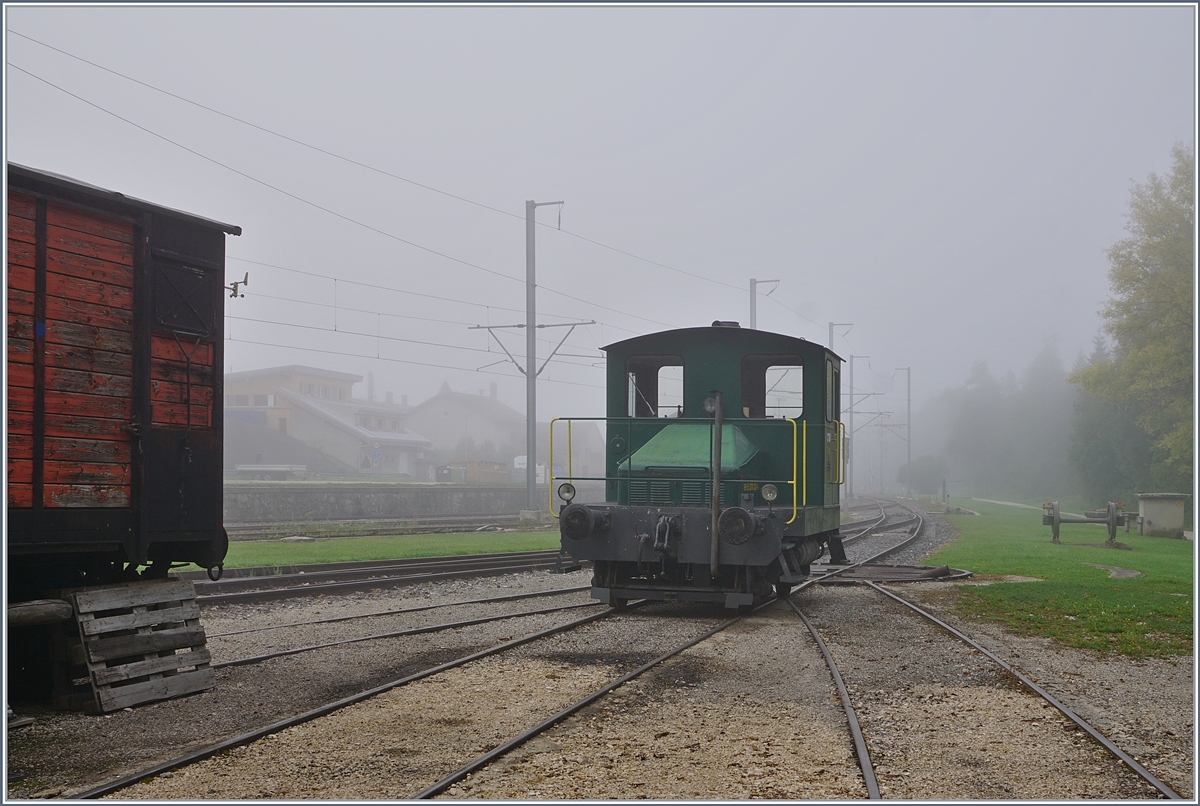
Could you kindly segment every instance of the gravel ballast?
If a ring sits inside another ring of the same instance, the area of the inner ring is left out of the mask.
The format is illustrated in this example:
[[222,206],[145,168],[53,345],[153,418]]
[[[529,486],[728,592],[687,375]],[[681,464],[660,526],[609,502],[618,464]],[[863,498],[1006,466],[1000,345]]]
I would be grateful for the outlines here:
[[[721,798],[840,799],[866,797],[841,706],[824,663],[799,619],[780,603],[755,614],[623,687],[444,793],[447,798]],[[454,768],[681,641],[704,632],[730,615],[719,608],[664,603],[649,606],[401,687],[337,713],[113,794],[114,799],[405,798]],[[886,798],[1144,798],[1157,796],[1111,757],[979,655],[868,588],[829,585],[800,591],[792,597],[820,628],[852,690]],[[38,721],[9,735],[8,767],[27,776],[8,785],[8,797],[71,796],[104,781],[455,657],[586,614],[580,608],[554,616],[532,616],[425,635],[370,641],[218,671],[216,691],[97,717],[13,705]],[[1185,797],[1193,795],[1193,695],[1191,659],[1138,661],[1009,635],[993,624],[964,624],[948,613],[947,582],[888,586],[946,617],[1072,707]],[[205,610],[202,620],[209,635],[297,621],[587,584],[591,575],[535,572],[312,600]],[[210,641],[214,661],[458,619],[590,601],[585,592],[215,638]],[[912,551],[917,558],[954,537],[949,527],[937,523]]]

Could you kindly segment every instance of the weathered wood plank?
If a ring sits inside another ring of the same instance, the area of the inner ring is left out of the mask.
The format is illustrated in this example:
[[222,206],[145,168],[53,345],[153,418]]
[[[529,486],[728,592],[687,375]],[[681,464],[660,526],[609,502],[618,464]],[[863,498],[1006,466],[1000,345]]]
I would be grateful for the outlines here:
[[121,508],[128,507],[130,502],[130,487],[100,486],[93,486],[45,484],[43,506],[49,507],[66,508],[96,507],[101,508]]
[[[188,376],[188,367],[184,363],[152,358],[151,365],[151,379],[180,383],[185,383]],[[190,369],[191,384],[214,387],[215,371],[211,365],[193,364]]]
[[66,414],[47,414],[45,418],[45,433],[47,437],[55,437],[123,441],[128,442],[132,436],[123,428],[131,423],[131,418],[115,419],[93,418],[89,417],[81,418]]
[[7,360],[10,365],[14,363],[28,363],[32,364],[32,353],[33,343],[31,339],[13,338],[9,337],[7,347]]
[[35,222],[33,219],[17,217],[10,214],[8,217],[8,236],[10,239],[32,244],[35,243]]
[[[66,461],[86,463],[128,463],[131,459],[131,444],[126,441],[53,437],[47,436],[44,445],[44,454],[46,461]],[[13,454],[13,439],[30,439],[30,453],[32,453],[32,439],[23,435],[10,435],[9,446],[9,454]]]
[[47,271],[47,296],[69,300],[76,300],[97,305],[133,310],[133,289],[107,283],[79,278]]
[[[151,418],[153,424],[162,425],[173,425],[183,427],[189,425],[186,407],[182,404],[177,404],[152,401],[151,406],[152,411]],[[190,425],[194,427],[211,427],[211,407],[205,406],[191,406],[191,414]]]
[[133,288],[133,270],[131,266],[59,250],[47,249],[47,270],[62,275],[129,288]]
[[[151,339],[151,352],[152,358],[186,363],[185,355],[171,334],[153,333]],[[190,341],[185,337],[181,337],[184,346],[190,355],[192,364],[211,366],[213,362],[213,346],[211,342],[203,341],[198,344],[194,339]]]
[[33,462],[32,458],[24,459],[15,458],[10,454],[7,458],[7,478],[10,483],[27,484],[32,484],[33,476]]
[[9,216],[30,220],[36,220],[36,201],[33,197],[15,190],[10,189],[7,194],[7,200],[8,204],[7,208]]
[[132,416],[132,399],[124,398],[66,392],[50,389],[46,389],[45,394],[46,412],[71,412],[75,417],[86,418],[119,419],[129,421]]
[[147,675],[175,671],[185,667],[194,666],[202,667],[211,662],[210,652],[205,647],[175,654],[93,671],[92,680],[95,685],[103,686]]
[[7,292],[7,298],[8,312],[14,315],[28,317],[32,317],[34,313],[34,308],[35,296],[33,292],[15,289],[10,287]]
[[115,263],[132,265],[133,249],[131,243],[124,243],[95,235],[48,225],[46,231],[49,260],[49,250],[57,250],[91,257]]
[[170,698],[212,689],[215,685],[215,673],[210,667],[200,670],[118,687],[105,687],[96,691],[102,712],[110,712],[141,703]]
[[[34,374],[33,365],[29,363],[19,362],[8,364],[7,384],[10,389],[9,393],[10,399],[16,392],[15,387],[32,390],[34,386]],[[32,406],[32,397],[28,402]],[[26,408],[23,404],[20,408]]]
[[11,459],[33,459],[33,440],[31,434],[14,433],[10,430],[7,435],[7,456]]
[[21,385],[11,382],[16,375],[28,373],[32,376],[32,366],[25,364],[15,364],[10,366],[10,384],[7,391],[6,407],[11,411],[21,411],[32,412],[34,408],[34,392],[31,381],[28,385]]
[[132,332],[59,321],[47,322],[46,342],[105,350],[113,352],[132,354]]
[[[49,343],[45,349],[45,362],[47,367],[56,367],[64,369],[99,372],[105,374],[130,376],[132,372],[132,358],[130,354],[80,346]],[[10,357],[12,343],[10,339]]]
[[8,505],[12,507],[33,507],[33,489],[32,484],[26,484],[16,483],[10,480],[7,485],[7,497]]
[[91,636],[113,631],[134,629],[141,627],[177,622],[181,623],[191,619],[198,619],[200,615],[198,604],[193,600],[180,601],[178,606],[96,618],[89,621],[81,621],[80,626],[84,636]]
[[7,261],[10,269],[16,267],[32,270],[36,268],[36,248],[34,244],[16,240],[8,237]]
[[7,286],[11,294],[12,290],[20,290],[31,294],[35,293],[36,275],[34,267],[14,266],[10,263],[8,270]]
[[48,390],[117,397],[129,397],[132,393],[132,378],[126,375],[116,375],[65,369],[54,367],[47,367],[45,371],[45,385]]
[[189,580],[172,578],[150,583],[143,581],[116,584],[99,587],[63,591],[64,596],[69,594],[77,613],[86,614],[101,611],[194,600],[196,595],[193,583]]
[[183,383],[155,380],[151,380],[151,398],[153,402],[176,403],[183,404],[190,391],[190,403],[194,406],[210,406],[214,398],[214,391],[211,386],[202,385],[193,383],[190,387]]
[[130,481],[130,468],[129,464],[109,463],[89,463],[52,461],[46,460],[43,467],[44,480],[47,484],[112,486],[127,487]]
[[134,228],[131,223],[92,212],[51,202],[47,204],[47,224],[82,233],[90,234],[122,243],[133,244]]
[[100,637],[94,640],[85,641],[84,646],[88,660],[93,663],[109,661],[150,653],[199,646],[205,643],[204,628],[197,626],[186,627],[161,630],[148,633],[108,637]]
[[31,316],[21,316],[10,312],[7,316],[7,336],[9,340],[18,339],[32,340],[34,337],[33,321]]
[[7,429],[9,434],[21,434],[32,435],[33,431],[33,420],[32,409],[25,411],[14,410],[10,407],[7,413]]
[[[96,327],[120,330],[132,330],[132,307],[115,307],[105,304],[87,302],[79,299],[68,299],[49,295],[46,300],[46,317],[50,320],[68,321]],[[10,301],[15,293],[10,291]],[[103,288],[113,288],[111,285]]]

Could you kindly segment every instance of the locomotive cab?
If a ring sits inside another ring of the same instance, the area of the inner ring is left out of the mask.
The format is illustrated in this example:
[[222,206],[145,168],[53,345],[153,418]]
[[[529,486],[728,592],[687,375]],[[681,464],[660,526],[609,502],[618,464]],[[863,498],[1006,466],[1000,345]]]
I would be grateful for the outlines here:
[[[829,548],[835,559],[844,559],[837,536],[840,520],[840,485],[844,479],[844,428],[838,420],[841,358],[828,349],[800,338],[737,327],[736,323],[714,322],[712,327],[671,330],[607,345],[607,388],[605,502],[592,504],[572,501],[574,486],[570,486],[559,514],[563,549],[577,560],[590,560],[595,568],[592,596],[617,607],[634,598],[720,602],[731,608],[753,604],[806,578],[811,564]],[[600,480],[576,476],[568,481]]]

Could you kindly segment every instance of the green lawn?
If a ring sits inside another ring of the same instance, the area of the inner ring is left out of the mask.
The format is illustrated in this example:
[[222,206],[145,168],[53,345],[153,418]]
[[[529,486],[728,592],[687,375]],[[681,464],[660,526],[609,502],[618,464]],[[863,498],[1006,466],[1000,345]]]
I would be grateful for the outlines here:
[[232,541],[224,564],[226,568],[326,563],[485,553],[512,552],[553,549],[560,548],[560,538],[557,531],[458,533],[323,539],[310,542],[256,541]]
[[[1107,536],[1104,526],[1063,524],[1058,545],[1051,542],[1051,527],[1041,525],[1041,512],[965,499],[952,499],[951,504],[980,512],[982,516],[952,515],[942,516],[959,531],[962,538],[934,554],[926,563],[973,570],[977,580],[998,580],[1007,575],[1033,577],[1042,581],[958,587],[955,608],[963,614],[999,622],[1019,634],[1051,637],[1069,646],[1114,651],[1137,657],[1191,655],[1193,643],[1193,541],[1143,537],[1118,531],[1117,542],[1129,550],[1103,547]],[[1109,571],[1087,563],[1136,570],[1145,575],[1132,578],[1109,578]]]

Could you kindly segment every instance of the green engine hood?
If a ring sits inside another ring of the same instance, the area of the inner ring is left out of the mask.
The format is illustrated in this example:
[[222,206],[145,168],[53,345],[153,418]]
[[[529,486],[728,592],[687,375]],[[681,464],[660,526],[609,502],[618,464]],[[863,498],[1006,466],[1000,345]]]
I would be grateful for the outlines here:
[[[620,475],[672,475],[706,477],[711,474],[711,427],[703,424],[672,424],[665,427],[618,466]],[[752,460],[759,452],[759,448],[741,427],[726,423],[722,429],[722,475],[734,474]]]

